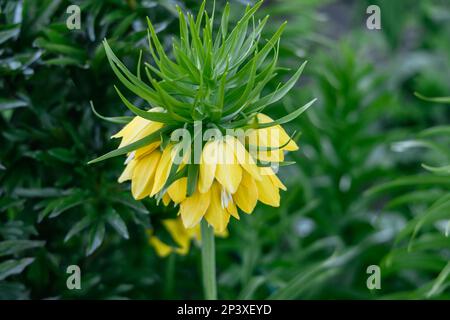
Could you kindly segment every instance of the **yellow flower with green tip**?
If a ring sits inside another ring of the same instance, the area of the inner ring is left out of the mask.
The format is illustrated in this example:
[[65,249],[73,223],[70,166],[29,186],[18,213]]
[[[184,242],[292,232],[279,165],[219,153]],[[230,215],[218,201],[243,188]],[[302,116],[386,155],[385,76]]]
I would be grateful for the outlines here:
[[225,232],[231,217],[239,220],[239,211],[251,214],[259,201],[274,208],[280,206],[280,190],[287,189],[277,176],[275,169],[284,164],[285,152],[298,150],[298,146],[281,125],[299,117],[315,100],[278,119],[272,119],[263,112],[266,107],[282,99],[295,84],[302,73],[305,62],[289,80],[270,93],[265,92],[267,85],[276,76],[280,37],[286,24],[281,26],[269,40],[261,42],[261,33],[269,17],[257,21],[254,15],[263,2],[247,8],[243,16],[232,30],[228,28],[229,5],[226,6],[218,29],[214,30],[214,12],[211,18],[205,10],[204,1],[196,18],[189,13],[185,15],[179,8],[180,37],[173,40],[172,53],[168,56],[149,20],[148,41],[152,62],[144,64],[145,81],[141,73],[140,56],[137,75],[131,73],[114,54],[106,39],[104,43],[107,56],[113,70],[123,85],[147,104],[147,110],[134,105],[116,88],[119,95],[125,106],[135,114],[134,118],[102,118],[116,122],[128,123],[112,137],[121,139],[119,148],[91,162],[96,162],[115,156],[126,155],[125,168],[118,182],[131,181],[131,191],[134,198],[138,200],[148,197],[156,198],[165,205],[172,203],[179,207],[179,218],[184,228],[189,229],[197,228],[203,218],[218,232]]

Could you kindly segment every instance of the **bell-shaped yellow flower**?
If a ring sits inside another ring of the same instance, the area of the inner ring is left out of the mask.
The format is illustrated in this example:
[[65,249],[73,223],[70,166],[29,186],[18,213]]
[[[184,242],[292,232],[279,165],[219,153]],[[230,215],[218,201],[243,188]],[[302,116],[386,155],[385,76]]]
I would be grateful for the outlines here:
[[[280,189],[287,190],[284,185],[275,174],[271,167],[257,166],[258,161],[265,161],[259,157],[261,151],[257,151],[255,158],[240,140],[235,137],[228,135],[211,141],[206,142],[202,149],[198,172],[198,182],[193,193],[188,197],[188,178],[183,176],[167,185],[172,169],[175,165],[174,160],[177,148],[175,144],[171,143],[167,144],[163,151],[158,147],[145,146],[136,150],[129,154],[124,171],[120,177],[119,182],[131,180],[131,188],[133,197],[138,200],[148,196],[152,197],[158,195],[166,206],[171,202],[179,206],[179,213],[183,226],[188,229],[198,227],[200,221],[204,218],[219,233],[225,231],[231,216],[239,220],[238,208],[248,214],[252,213],[258,201],[277,208],[280,204]],[[299,148],[289,137],[281,126],[250,130],[244,140],[257,142],[274,152],[280,152],[284,155],[283,150]],[[145,126],[142,125],[143,121],[133,121],[113,137],[119,137],[128,142],[135,131],[149,130],[158,127],[153,121],[145,121]],[[258,114],[257,118],[266,123],[271,121],[269,117],[263,114]]]

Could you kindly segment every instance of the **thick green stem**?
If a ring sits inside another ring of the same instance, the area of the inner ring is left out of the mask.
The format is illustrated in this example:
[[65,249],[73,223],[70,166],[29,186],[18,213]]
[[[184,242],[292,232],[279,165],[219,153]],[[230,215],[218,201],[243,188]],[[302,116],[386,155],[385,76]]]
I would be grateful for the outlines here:
[[216,273],[215,262],[215,252],[214,231],[212,227],[209,227],[207,222],[202,218],[201,225],[202,247],[202,270],[204,291],[205,295],[205,299],[210,300],[216,300],[217,298]]

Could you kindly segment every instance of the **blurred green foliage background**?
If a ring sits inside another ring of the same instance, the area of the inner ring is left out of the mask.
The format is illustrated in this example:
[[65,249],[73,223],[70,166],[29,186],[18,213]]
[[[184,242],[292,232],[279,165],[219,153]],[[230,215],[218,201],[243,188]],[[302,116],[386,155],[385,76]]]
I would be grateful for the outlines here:
[[[282,196],[282,207],[274,208],[259,205],[253,214],[231,223],[228,237],[216,239],[219,299],[370,299],[391,298],[414,299],[445,299],[450,297],[450,158],[450,106],[443,101],[426,101],[415,96],[414,92],[433,97],[450,96],[450,8],[446,0],[426,0],[418,2],[403,0],[354,1],[336,0],[266,0],[260,15],[270,14],[272,23],[267,28],[266,38],[285,20],[290,21],[281,42],[280,66],[294,68],[305,60],[310,60],[300,82],[284,100],[268,109],[271,116],[283,115],[314,97],[320,99],[308,112],[288,126],[289,131],[301,131],[300,151],[289,156],[298,163],[281,169],[280,175],[289,188]],[[163,239],[168,239],[160,221],[176,214],[172,208],[157,207],[152,199],[137,203],[130,196],[127,187],[116,182],[122,168],[122,158],[90,166],[85,163],[117,146],[109,138],[119,127],[95,118],[89,104],[91,99],[100,113],[112,116],[122,116],[125,110],[113,89],[117,82],[106,59],[101,40],[106,37],[117,55],[134,71],[141,48],[145,60],[150,61],[146,45],[146,16],[151,18],[167,48],[178,29],[175,5],[196,12],[200,1],[156,0],[63,1],[59,0],[0,0],[0,299],[86,298],[181,299],[202,298],[199,249],[194,245],[187,256],[172,256],[161,260],[149,244],[146,229],[151,227]],[[66,268],[74,263],[82,269],[82,290],[68,290]],[[382,30],[368,30],[366,9],[371,3],[381,7]],[[66,8],[77,3],[81,9],[81,30],[68,30]],[[366,285],[369,265],[379,265],[381,269],[381,290],[369,290]],[[233,17],[239,17],[247,1],[231,1]],[[223,9],[225,1],[216,0],[217,15]]]

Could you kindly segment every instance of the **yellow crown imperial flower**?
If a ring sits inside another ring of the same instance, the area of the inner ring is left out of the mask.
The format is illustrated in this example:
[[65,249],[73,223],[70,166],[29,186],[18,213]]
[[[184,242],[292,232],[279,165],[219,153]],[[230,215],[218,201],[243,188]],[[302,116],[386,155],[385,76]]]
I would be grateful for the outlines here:
[[131,179],[131,191],[134,198],[138,200],[148,197],[154,197],[167,205],[172,202],[179,207],[179,214],[183,226],[188,229],[197,227],[203,218],[219,233],[225,232],[231,216],[239,220],[238,209],[248,214],[252,213],[258,201],[274,207],[280,206],[280,189],[287,190],[277,176],[275,167],[285,164],[284,152],[297,150],[298,146],[281,126],[302,114],[315,100],[287,115],[275,120],[262,112],[266,107],[282,99],[298,80],[304,67],[305,62],[286,83],[279,85],[275,91],[263,95],[263,89],[276,75],[280,36],[286,24],[281,26],[269,40],[261,44],[260,38],[268,17],[256,22],[254,15],[263,1],[252,7],[248,6],[243,16],[232,30],[228,32],[229,4],[225,7],[219,29],[214,33],[214,12],[210,18],[203,2],[196,19],[189,13],[185,16],[179,8],[180,38],[173,40],[173,49],[170,58],[165,52],[150,21],[148,21],[148,42],[153,64],[145,63],[144,68],[148,82],[141,77],[140,55],[137,76],[130,72],[115,55],[105,39],[104,44],[108,59],[114,72],[125,87],[149,104],[147,111],[135,106],[116,88],[117,92],[126,107],[134,113],[135,117],[102,118],[115,122],[128,123],[112,137],[121,139],[119,148],[89,163],[95,162],[121,155],[127,155],[126,166],[118,181],[123,182]]

